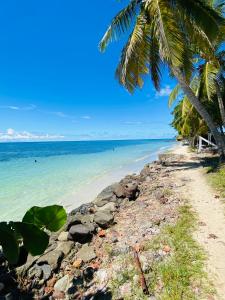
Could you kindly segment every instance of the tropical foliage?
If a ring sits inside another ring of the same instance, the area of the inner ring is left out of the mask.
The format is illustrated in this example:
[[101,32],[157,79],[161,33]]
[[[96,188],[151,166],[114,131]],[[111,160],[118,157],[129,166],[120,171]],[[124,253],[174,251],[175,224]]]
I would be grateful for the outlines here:
[[48,231],[53,232],[57,231],[65,224],[67,217],[66,213],[63,207],[56,205],[51,206],[43,207],[33,207],[27,211],[22,220],[22,222],[0,222],[0,245],[2,246],[3,252],[6,258],[10,264],[17,264],[20,256],[21,250],[24,249],[33,256],[40,255],[45,251],[49,243],[49,238]]
[[[199,65],[194,60],[200,60],[207,70],[210,64],[210,73],[212,77],[217,75],[217,69],[220,69],[220,64],[215,52],[215,43],[224,38],[224,32],[223,1],[191,0],[130,0],[127,6],[115,16],[102,39],[100,43],[100,50],[104,51],[110,42],[119,38],[123,34],[130,34],[123,49],[119,63],[116,71],[116,75],[119,81],[128,91],[132,92],[137,88],[143,86],[145,78],[150,75],[156,89],[160,89],[161,71],[162,66],[165,65],[169,68],[171,75],[176,77],[179,83],[180,87],[188,98],[192,105],[207,125],[213,134],[221,151],[225,153],[225,147],[224,142],[210,113],[199,99],[192,89],[190,85]],[[213,92],[207,83],[208,93],[211,97]]]

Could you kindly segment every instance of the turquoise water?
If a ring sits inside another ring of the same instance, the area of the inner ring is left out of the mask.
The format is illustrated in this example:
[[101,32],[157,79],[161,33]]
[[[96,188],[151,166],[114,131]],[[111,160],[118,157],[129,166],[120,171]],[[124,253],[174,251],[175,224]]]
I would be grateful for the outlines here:
[[[27,209],[34,205],[43,206],[55,203],[66,204],[66,208],[76,207],[76,199],[72,197],[77,191],[88,189],[88,185],[98,179],[108,175],[119,169],[134,165],[136,166],[147,160],[155,159],[157,152],[164,149],[169,148],[176,143],[172,140],[137,140],[133,141],[103,141],[81,142],[54,142],[32,143],[4,143],[0,144],[0,220],[17,220],[21,219]],[[93,199],[87,199],[87,203]]]

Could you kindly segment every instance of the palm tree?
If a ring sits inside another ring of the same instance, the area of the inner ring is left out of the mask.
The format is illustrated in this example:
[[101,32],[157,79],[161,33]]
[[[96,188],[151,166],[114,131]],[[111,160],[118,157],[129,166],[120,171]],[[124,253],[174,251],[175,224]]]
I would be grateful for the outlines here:
[[[116,75],[119,81],[128,91],[133,92],[135,88],[142,87],[146,75],[150,74],[156,89],[160,89],[161,69],[162,65],[168,66],[172,76],[175,76],[179,83],[181,88],[197,111],[205,121],[207,125],[213,134],[221,154],[225,154],[225,147],[224,142],[219,132],[210,115],[203,105],[196,96],[189,85],[194,67],[192,62],[193,56],[203,56],[207,59],[214,59],[214,50],[213,43],[216,39],[221,28],[224,28],[224,19],[221,13],[209,4],[213,1],[200,0],[130,0],[127,6],[117,14],[100,42],[100,50],[104,51],[110,42],[119,38],[122,34],[131,30],[128,40],[123,49],[118,67],[117,66]],[[217,8],[221,6],[223,4],[218,4]]]

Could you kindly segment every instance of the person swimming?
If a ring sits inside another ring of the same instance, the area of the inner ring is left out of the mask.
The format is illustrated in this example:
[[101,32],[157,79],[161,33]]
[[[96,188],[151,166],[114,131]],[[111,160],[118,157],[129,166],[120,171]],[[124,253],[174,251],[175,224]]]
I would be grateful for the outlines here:
[[36,158],[34,162],[37,163],[37,162]]

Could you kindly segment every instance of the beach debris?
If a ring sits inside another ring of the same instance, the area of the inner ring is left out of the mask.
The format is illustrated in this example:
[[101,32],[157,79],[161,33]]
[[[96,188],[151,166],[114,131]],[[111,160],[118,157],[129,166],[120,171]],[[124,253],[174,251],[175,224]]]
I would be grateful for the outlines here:
[[208,237],[208,239],[217,239],[219,237],[214,234],[210,233]]
[[134,246],[133,250],[135,263],[140,275],[140,281],[141,287],[143,291],[143,292],[145,295],[149,295],[148,287],[147,286],[143,271],[141,265],[141,264],[138,253],[135,248]]

